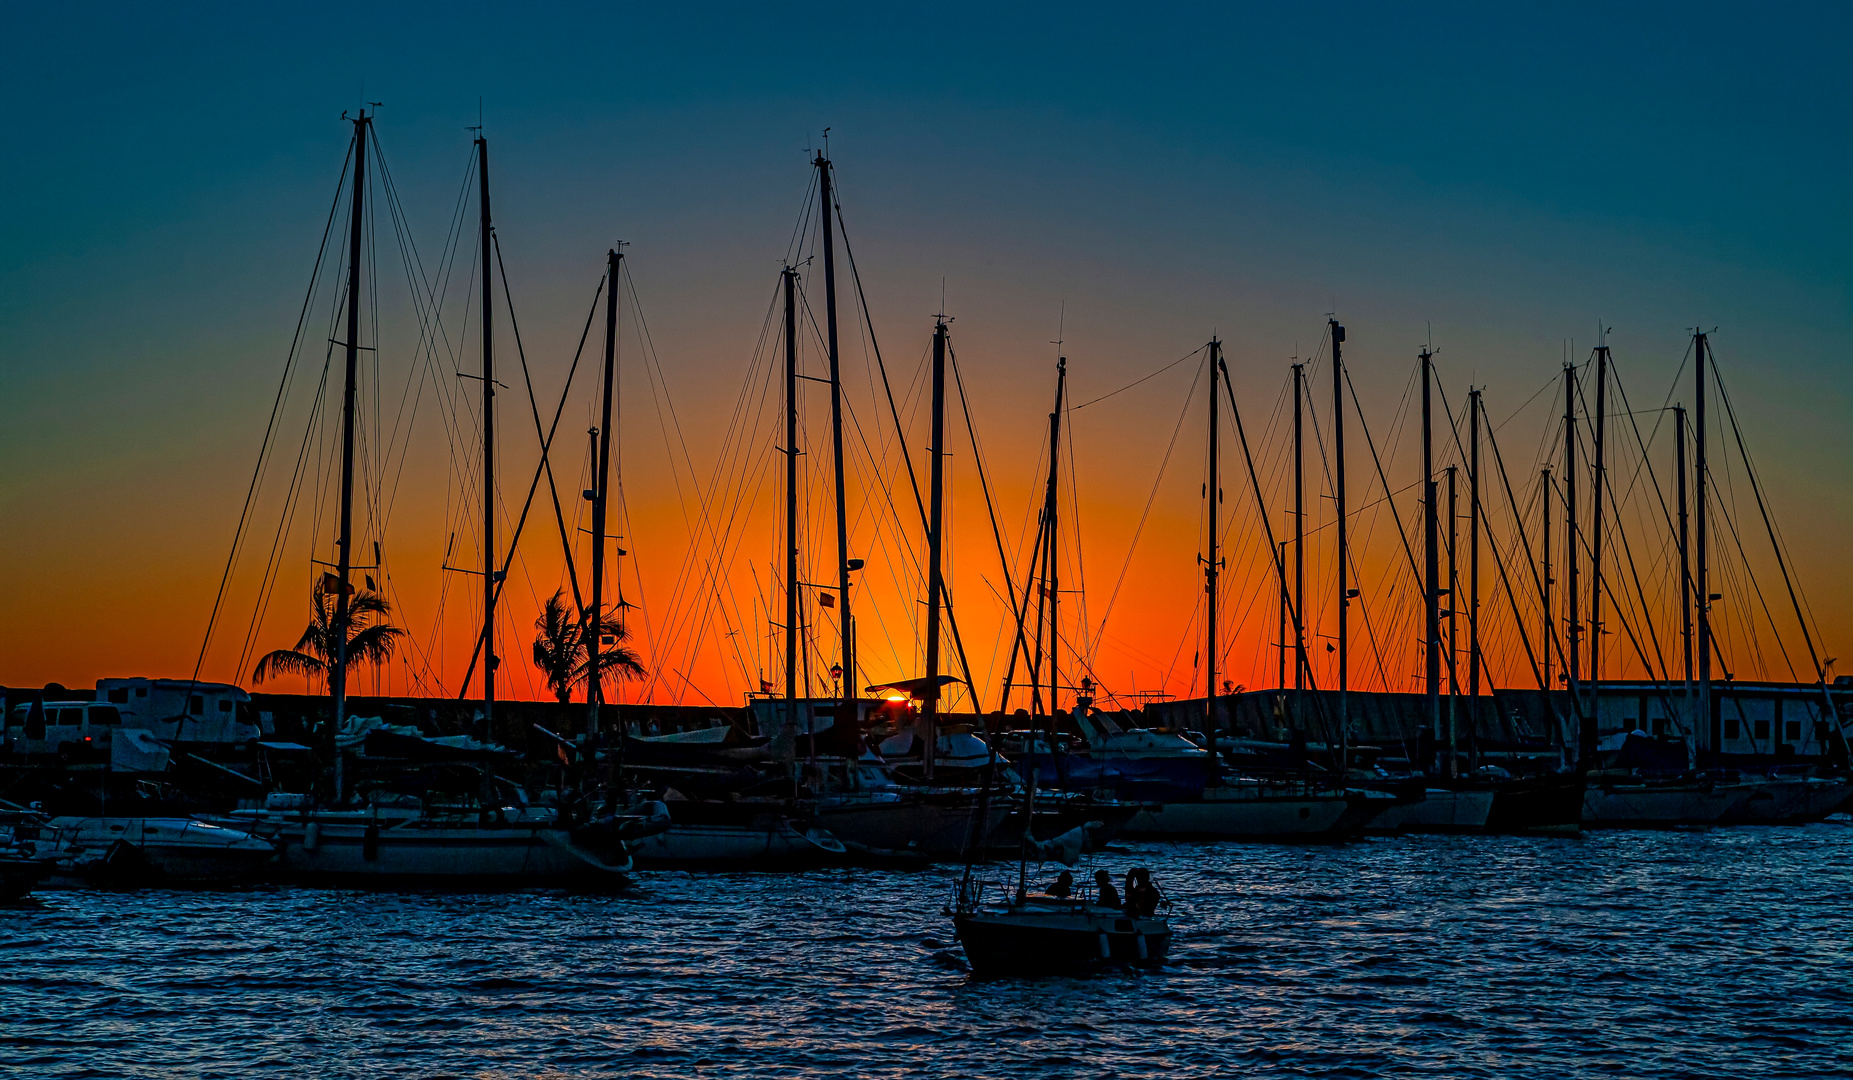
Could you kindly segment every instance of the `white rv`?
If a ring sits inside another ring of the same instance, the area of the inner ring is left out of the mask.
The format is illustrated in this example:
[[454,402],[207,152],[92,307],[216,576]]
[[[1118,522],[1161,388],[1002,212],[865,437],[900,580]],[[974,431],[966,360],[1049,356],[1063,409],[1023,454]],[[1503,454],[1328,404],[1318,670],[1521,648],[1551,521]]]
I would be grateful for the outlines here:
[[237,686],[177,679],[107,678],[96,682],[96,698],[121,711],[123,725],[150,730],[161,739],[185,743],[241,744],[262,736],[260,727],[250,708],[250,695]]

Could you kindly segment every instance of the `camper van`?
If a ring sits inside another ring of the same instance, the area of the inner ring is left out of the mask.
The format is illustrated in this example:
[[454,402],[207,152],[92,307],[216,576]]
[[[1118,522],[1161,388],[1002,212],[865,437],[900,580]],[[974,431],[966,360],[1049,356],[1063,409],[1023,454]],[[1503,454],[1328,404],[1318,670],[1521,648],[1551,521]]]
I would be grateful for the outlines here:
[[124,725],[151,730],[159,738],[185,743],[242,744],[263,734],[250,708],[250,695],[237,686],[180,679],[107,678],[96,680],[96,699],[120,709]]
[[28,757],[57,756],[71,763],[107,761],[113,733],[124,723],[121,712],[115,704],[77,701],[52,701],[39,706],[35,703],[16,704],[5,716],[0,742],[9,754]]

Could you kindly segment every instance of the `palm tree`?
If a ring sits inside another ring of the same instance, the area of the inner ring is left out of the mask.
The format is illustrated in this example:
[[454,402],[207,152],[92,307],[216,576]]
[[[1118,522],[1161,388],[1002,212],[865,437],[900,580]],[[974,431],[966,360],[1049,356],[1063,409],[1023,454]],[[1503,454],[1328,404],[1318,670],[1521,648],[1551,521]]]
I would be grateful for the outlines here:
[[[271,676],[294,675],[327,678],[335,662],[338,640],[333,626],[339,586],[332,575],[324,575],[316,584],[312,593],[314,617],[293,648],[275,650],[260,658],[253,672],[254,681],[261,683]],[[361,663],[382,664],[390,658],[398,641],[406,632],[389,624],[390,604],[379,594],[369,590],[358,590],[350,598],[348,607],[347,660],[350,666]]]
[[[546,675],[547,683],[561,704],[569,703],[575,687],[585,683],[589,669],[588,652],[590,620],[574,618],[563,599],[563,590],[558,590],[547,601],[535,624],[537,635],[533,642],[533,662]],[[623,644],[630,637],[615,605],[606,607],[599,621],[603,639],[598,656],[598,671],[602,685],[609,679],[642,678],[647,672],[635,652]]]

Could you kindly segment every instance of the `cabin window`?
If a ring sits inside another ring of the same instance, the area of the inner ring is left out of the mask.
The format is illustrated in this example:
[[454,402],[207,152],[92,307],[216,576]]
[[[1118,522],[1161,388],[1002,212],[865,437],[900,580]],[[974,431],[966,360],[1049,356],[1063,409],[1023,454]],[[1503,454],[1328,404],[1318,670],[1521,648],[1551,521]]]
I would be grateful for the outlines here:
[[1667,728],[1667,719],[1664,717],[1655,717],[1652,721],[1652,733],[1657,738],[1665,735]]
[[233,711],[233,702],[228,699],[224,699],[217,702],[217,710],[222,713],[228,713]]
[[189,702],[189,714],[197,716],[204,714],[204,699],[202,695],[191,695]]
[[1734,718],[1727,718],[1725,721],[1725,734],[1727,738],[1736,739],[1740,737],[1740,728],[1739,721]]
[[1785,721],[1784,727],[1785,729],[1785,737],[1787,741],[1796,742],[1800,740],[1801,736],[1801,722],[1797,720]]
[[89,712],[90,724],[95,725],[119,725],[121,721],[119,710],[112,705],[97,705],[90,708]]
[[1754,723],[1754,737],[1758,740],[1767,740],[1770,735],[1770,721],[1758,719]]
[[83,721],[83,708],[65,708],[58,710],[56,723],[61,726],[80,727]]
[[128,688],[116,688],[108,691],[108,700],[113,703],[120,704],[125,704],[128,700]]
[[1817,741],[1824,741],[1829,738],[1830,730],[1829,725],[1825,722],[1817,721],[1814,725],[1814,739]]
[[148,692],[145,687],[140,687],[135,690],[135,696],[138,698],[145,698]]

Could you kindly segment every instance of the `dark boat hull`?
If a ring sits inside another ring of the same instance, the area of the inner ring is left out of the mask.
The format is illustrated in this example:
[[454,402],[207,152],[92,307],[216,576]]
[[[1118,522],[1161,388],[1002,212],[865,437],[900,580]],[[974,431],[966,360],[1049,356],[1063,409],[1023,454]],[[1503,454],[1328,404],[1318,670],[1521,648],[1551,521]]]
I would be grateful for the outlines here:
[[1485,825],[1486,832],[1503,833],[1546,832],[1572,832],[1578,830],[1582,821],[1585,780],[1574,773],[1526,777],[1502,782],[1497,785],[1495,798]]
[[1167,923],[1157,919],[1132,919],[1110,912],[1078,907],[1072,910],[1028,913],[1014,908],[1006,912],[978,912],[954,915],[958,936],[974,973],[981,976],[1009,976],[1083,973],[1105,967],[1159,965],[1167,958],[1172,935]]

